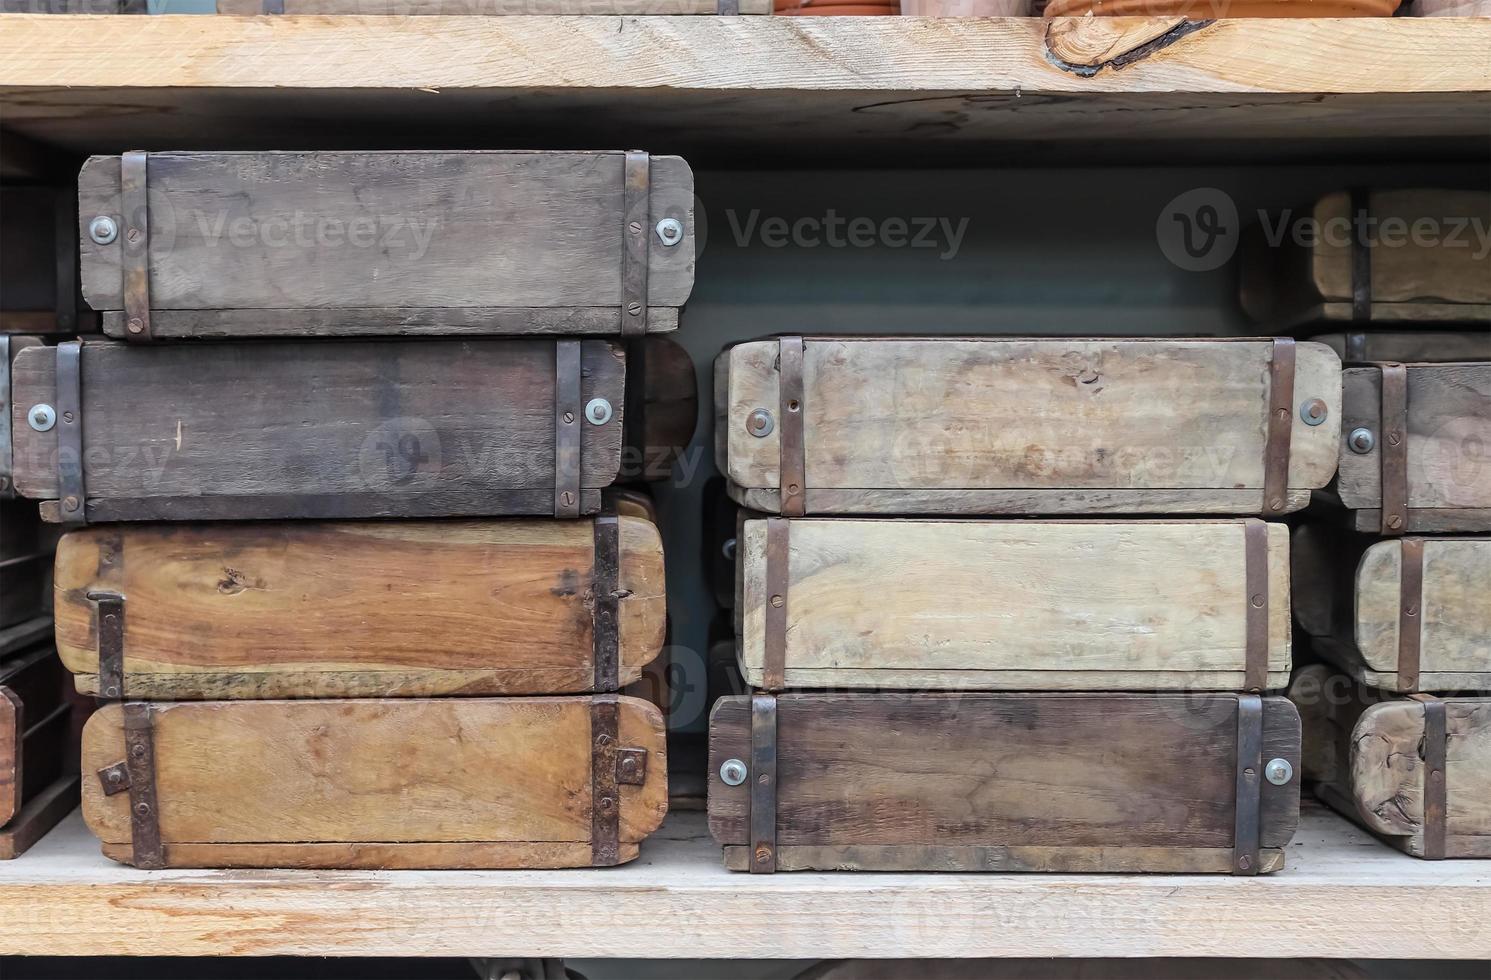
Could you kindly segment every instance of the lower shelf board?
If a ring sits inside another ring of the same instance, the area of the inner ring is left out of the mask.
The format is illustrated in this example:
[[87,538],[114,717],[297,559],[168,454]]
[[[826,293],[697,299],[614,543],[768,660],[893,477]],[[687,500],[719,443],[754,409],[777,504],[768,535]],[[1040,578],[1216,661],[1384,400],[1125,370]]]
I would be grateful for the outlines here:
[[643,844],[639,860],[618,868],[503,872],[196,870],[139,871],[107,861],[75,812],[23,856],[0,865],[0,955],[190,955],[696,957],[724,958],[1214,956],[1384,958],[1491,958],[1491,862],[1456,860],[1426,862],[1404,855],[1308,800],[1282,872],[1262,878],[1192,875],[814,873],[754,877],[727,871],[699,812],[676,813]]

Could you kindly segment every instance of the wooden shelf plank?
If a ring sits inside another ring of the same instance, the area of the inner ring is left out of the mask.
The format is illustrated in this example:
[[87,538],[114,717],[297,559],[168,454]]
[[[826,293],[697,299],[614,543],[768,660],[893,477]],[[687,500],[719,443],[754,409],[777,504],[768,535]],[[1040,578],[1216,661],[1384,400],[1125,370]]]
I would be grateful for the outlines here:
[[1182,158],[1237,159],[1236,153],[1303,156],[1323,150],[1483,158],[1491,144],[1491,19],[1227,20],[1189,24],[1170,19],[991,19],[700,17],[130,17],[5,15],[0,22],[7,55],[0,67],[0,116],[8,130],[80,153],[139,148],[263,146],[270,123],[275,146],[396,145],[433,139],[447,146],[646,143],[653,152],[803,154],[880,148],[924,159],[953,150],[1018,150],[1081,163],[1160,143]]
[[725,872],[699,813],[675,813],[634,864],[613,869],[549,872],[136,871],[104,860],[76,813],[21,859],[0,865],[0,954],[224,955],[455,956],[510,955],[590,957],[734,957],[1211,956],[1401,958],[1482,958],[1491,956],[1491,863],[1466,861],[1422,862],[1386,847],[1315,805],[1308,805],[1283,873],[1254,879],[1202,876],[799,874],[752,876]]

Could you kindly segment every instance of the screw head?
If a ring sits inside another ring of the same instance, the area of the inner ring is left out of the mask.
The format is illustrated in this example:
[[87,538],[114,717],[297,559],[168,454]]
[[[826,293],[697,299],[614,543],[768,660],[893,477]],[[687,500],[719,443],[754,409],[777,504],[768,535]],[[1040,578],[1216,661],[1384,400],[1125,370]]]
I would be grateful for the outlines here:
[[1274,758],[1265,765],[1264,774],[1269,783],[1280,786],[1289,783],[1293,776],[1293,768],[1288,760],[1281,758]]
[[1393,515],[1388,518],[1387,523],[1389,527],[1395,530],[1401,527],[1403,523],[1403,518],[1399,515]]
[[632,303],[627,306],[627,311],[630,316],[640,316],[643,310],[641,303]]
[[754,437],[763,438],[771,433],[774,428],[774,420],[770,412],[764,409],[756,409],[748,415],[746,422],[747,431]]
[[676,245],[683,239],[683,224],[676,218],[665,218],[657,222],[655,229],[657,235],[662,244],[668,247]]
[[1351,431],[1347,439],[1348,446],[1355,454],[1368,454],[1375,448],[1375,434],[1367,427],[1358,427]]
[[37,404],[28,411],[27,416],[28,423],[33,430],[40,432],[50,431],[56,423],[56,413],[52,406],[45,404]]
[[720,767],[720,777],[723,783],[728,786],[738,786],[744,783],[748,774],[747,766],[742,760],[733,758],[725,761]]
[[107,245],[116,240],[118,233],[118,225],[112,217],[106,216],[97,216],[90,221],[89,228],[90,238],[99,245]]
[[588,402],[585,409],[585,416],[590,423],[597,425],[604,425],[613,418],[613,409],[611,404],[607,399],[600,397],[595,397]]
[[63,510],[70,512],[78,510],[80,502],[78,497],[73,495],[68,495],[62,501]]
[[1328,407],[1323,400],[1317,398],[1308,400],[1300,405],[1300,415],[1305,424],[1311,426],[1317,426],[1323,423],[1328,415]]
[[143,323],[140,317],[129,317],[127,324],[127,329],[129,333],[137,334],[143,332]]

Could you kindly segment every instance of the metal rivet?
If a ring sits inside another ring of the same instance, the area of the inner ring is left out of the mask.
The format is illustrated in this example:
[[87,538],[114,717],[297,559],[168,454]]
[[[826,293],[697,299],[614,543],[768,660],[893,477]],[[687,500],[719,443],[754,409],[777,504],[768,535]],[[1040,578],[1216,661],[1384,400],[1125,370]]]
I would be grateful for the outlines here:
[[1408,617],[1415,617],[1418,613],[1418,606],[1411,604],[1406,606],[1403,613]]
[[590,400],[586,405],[585,414],[588,421],[596,425],[602,425],[610,421],[613,416],[613,409],[611,403],[606,399],[599,396]]
[[94,242],[100,245],[109,245],[116,239],[118,232],[118,226],[113,218],[106,216],[99,216],[92,219],[89,225],[89,235]]
[[64,509],[70,512],[78,510],[79,504],[79,499],[75,496],[69,495],[63,499],[62,504]]
[[119,694],[119,690],[117,686],[111,685],[105,690],[105,695],[110,698],[117,698]]
[[770,602],[773,607],[781,608],[784,602],[783,596],[778,594],[770,596]]
[[615,801],[610,797],[601,797],[599,801],[599,806],[602,811],[609,813],[615,806]]
[[142,816],[148,815],[150,812],[150,808],[147,803],[141,802],[134,807],[136,813]]
[[670,247],[679,243],[683,236],[683,227],[681,222],[674,218],[664,218],[657,223],[655,227],[656,233],[663,244]]
[[1281,758],[1274,758],[1267,763],[1264,770],[1266,779],[1272,784],[1281,786],[1290,782],[1293,776],[1293,768],[1288,760]]
[[1246,856],[1241,856],[1238,860],[1238,866],[1240,869],[1245,871],[1251,869],[1251,860]]
[[765,846],[761,846],[756,849],[755,856],[757,863],[768,863],[771,857],[771,849]]
[[1300,407],[1301,420],[1310,426],[1317,426],[1323,423],[1328,415],[1328,407],[1323,400],[1316,398],[1304,402]]
[[730,561],[734,561],[737,551],[737,543],[736,538],[732,537],[723,542],[721,547],[721,551],[725,559]]
[[135,745],[130,752],[136,758],[142,758],[145,754],[145,748],[141,745]]
[[774,428],[774,420],[770,412],[764,409],[756,409],[747,417],[746,428],[751,435],[761,439],[770,434]]
[[748,771],[744,761],[733,758],[727,760],[722,764],[719,772],[722,782],[729,786],[738,786],[744,783],[748,775]]
[[1389,527],[1393,529],[1397,529],[1401,527],[1403,523],[1402,517],[1398,515],[1391,515],[1387,522]]
[[574,502],[574,495],[569,491],[565,491],[561,493],[561,502],[566,506],[572,505]]
[[137,334],[143,332],[143,321],[138,317],[132,317],[128,319],[127,328],[128,332]]
[[614,739],[609,735],[604,733],[597,736],[596,741],[597,745],[603,747],[607,747],[613,744]]
[[43,432],[51,430],[56,423],[56,413],[50,405],[44,404],[37,404],[30,409],[27,416],[29,425],[36,431]]
[[1251,596],[1250,601],[1253,607],[1258,608],[1262,608],[1265,603],[1265,597],[1261,594],[1255,594]]
[[1355,454],[1368,454],[1375,448],[1375,435],[1371,430],[1365,427],[1358,427],[1351,431],[1348,437],[1348,446]]
[[630,303],[627,309],[628,314],[632,316],[639,316],[642,312],[642,307],[640,303]]

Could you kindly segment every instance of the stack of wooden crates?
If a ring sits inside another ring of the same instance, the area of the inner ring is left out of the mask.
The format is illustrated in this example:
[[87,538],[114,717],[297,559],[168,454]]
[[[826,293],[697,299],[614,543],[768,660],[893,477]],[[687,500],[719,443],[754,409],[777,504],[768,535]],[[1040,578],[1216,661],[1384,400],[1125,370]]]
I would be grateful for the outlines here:
[[549,867],[612,865],[631,860],[668,808],[664,720],[655,704],[617,693],[660,653],[666,626],[661,539],[649,520],[607,508],[603,491],[647,454],[645,431],[624,447],[623,413],[645,403],[638,363],[651,333],[672,330],[693,282],[692,175],[682,160],[638,152],[134,153],[88,160],[77,189],[83,291],[111,340],[29,348],[14,359],[15,486],[67,529],[56,556],[56,645],[80,690],[108,701],[86,727],[83,748],[83,815],[110,857],[140,866]]
[[1276,252],[1271,266],[1251,266],[1244,301],[1258,315],[1287,318],[1302,314],[1331,323],[1336,331],[1320,337],[1345,359],[1339,472],[1320,508],[1294,534],[1294,576],[1297,619],[1320,663],[1301,668],[1289,691],[1304,718],[1307,746],[1305,774],[1322,800],[1405,852],[1428,859],[1491,856],[1491,696],[1491,571],[1491,204],[1485,187],[1473,190],[1390,189],[1331,194],[1307,209],[1319,225],[1347,222],[1352,234]]
[[1289,539],[1281,518],[1302,509],[1334,473],[1340,417],[1340,358],[1325,345],[1282,339],[1221,340],[790,337],[734,345],[716,365],[717,446],[732,496],[749,511],[738,537],[739,664],[757,695],[722,699],[711,716],[709,820],[729,867],[756,872],[797,869],[1272,872],[1298,821],[1300,719],[1287,699],[1265,695],[1286,685],[1290,668]]

